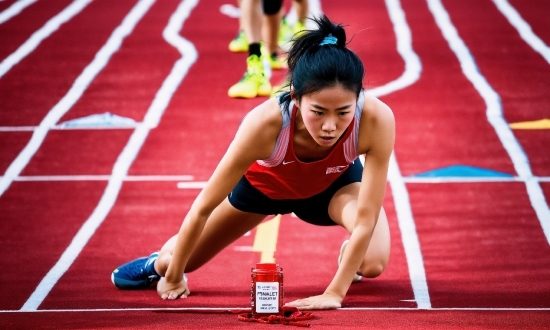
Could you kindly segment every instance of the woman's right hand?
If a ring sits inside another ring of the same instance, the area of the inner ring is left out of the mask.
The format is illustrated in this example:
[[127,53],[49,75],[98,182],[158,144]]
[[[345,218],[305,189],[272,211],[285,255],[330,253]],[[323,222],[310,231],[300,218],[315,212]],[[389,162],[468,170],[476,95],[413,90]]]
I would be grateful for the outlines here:
[[186,298],[190,293],[186,282],[183,278],[182,281],[178,283],[168,283],[165,277],[161,277],[157,285],[157,291],[159,295],[162,299],[168,299],[172,300],[180,298]]

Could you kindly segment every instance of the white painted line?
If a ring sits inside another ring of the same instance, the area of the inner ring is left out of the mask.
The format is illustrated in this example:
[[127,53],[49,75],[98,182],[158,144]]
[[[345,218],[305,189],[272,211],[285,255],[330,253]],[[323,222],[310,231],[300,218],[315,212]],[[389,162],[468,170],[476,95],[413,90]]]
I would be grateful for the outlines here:
[[[531,26],[525,21],[512,5],[511,6],[507,0],[492,0],[500,12],[506,17],[509,22],[518,32],[523,40],[537,52],[550,64],[550,47],[543,42],[532,30]],[[547,13],[547,20],[550,17],[550,13]]]
[[178,182],[177,187],[177,188],[182,189],[203,189],[206,185],[207,181],[197,181],[193,182]]
[[482,97],[487,107],[486,114],[489,122],[495,130],[500,140],[512,161],[515,169],[521,179],[525,182],[529,198],[539,220],[540,224],[549,244],[550,244],[550,211],[544,195],[539,183],[533,176],[528,159],[514,135],[508,124],[503,117],[501,100],[498,94],[493,89],[479,70],[472,55],[464,42],[459,35],[447,12],[439,0],[427,0],[429,8],[433,15],[438,26],[442,32],[449,45],[459,60],[463,73],[473,85]]
[[[400,171],[394,154],[392,153],[389,166],[388,177],[391,188],[403,243],[410,277],[415,300],[419,309],[431,309],[431,304],[420,245],[412,212],[408,192],[403,178]],[[410,86],[419,79],[422,69],[420,60],[412,47],[412,36],[399,0],[386,0],[386,5],[393,25],[396,36],[398,52],[405,62],[405,72],[397,79],[385,85],[370,90],[369,93],[378,97]],[[360,157],[361,161],[364,165],[364,157]]]
[[39,127],[37,126],[0,126],[0,132],[8,132],[27,131],[33,131]]
[[61,12],[48,21],[44,26],[34,33],[32,35],[29,39],[14,52],[4,59],[0,64],[0,78],[6,74],[12,67],[18,63],[35,49],[40,43],[54,32],[63,24],[68,21],[90,3],[91,3],[91,0],[75,0]]
[[[34,181],[109,181],[112,176],[110,175],[51,175],[49,176],[20,176],[13,180],[16,181],[31,182]],[[137,175],[133,176],[126,176],[121,179],[124,181],[153,181],[151,182],[160,181],[191,181],[195,178],[190,175]]]
[[[101,223],[113,205],[122,184],[121,178],[126,176],[127,169],[133,160],[132,156],[138,151],[130,149],[127,145],[115,164],[113,174],[99,203],[90,217],[83,225],[55,265],[42,280],[20,310],[36,310],[60,278],[71,265]],[[48,114],[43,122],[45,127],[49,127],[59,120],[60,116],[67,111],[80,97],[88,85],[107,63],[113,53],[119,49],[123,39],[131,33],[133,29],[153,4],[154,0],[143,0],[138,2],[124,19],[121,25],[117,27],[107,42],[98,53],[93,61],[78,78],[66,97]],[[46,128],[38,141],[30,142],[32,153],[28,155],[28,160],[40,145],[47,132]],[[137,136],[144,136],[144,130],[137,129],[130,139],[130,146]],[[19,174],[21,170],[11,177],[15,178]]]
[[408,192],[399,169],[397,161],[394,154],[392,152],[388,175],[393,196],[397,217],[407,261],[408,268],[415,300],[419,309],[432,309],[431,304],[422,254],[419,239],[417,233]]
[[24,9],[37,1],[38,0],[20,0],[15,2],[9,7],[0,13],[0,24],[4,23],[10,19],[16,16]]
[[[465,183],[488,182],[522,182],[521,178],[517,177],[404,177],[403,180],[407,183]],[[542,177],[537,179],[543,179]]]
[[[487,183],[498,182],[525,182],[519,177],[402,177],[403,182],[410,184],[421,183],[437,184],[454,183],[472,183],[483,182]],[[136,181],[138,182],[149,181],[153,182],[158,181],[181,181],[176,185],[181,189],[202,189],[206,185],[207,181],[193,181],[195,176],[189,175],[131,175],[123,177],[123,181]],[[36,176],[20,176],[14,179],[14,181],[24,182],[41,181],[107,181],[111,179],[111,175],[46,175],[42,176],[38,175]],[[533,179],[539,182],[550,182],[550,177],[534,177]],[[297,217],[294,213],[290,216]]]
[[253,250],[253,246],[236,246],[232,249],[235,251],[244,252],[252,252]]
[[[393,152],[390,161],[388,176],[395,204],[398,222],[406,256],[408,268],[415,300],[419,309],[431,309],[431,304],[420,245],[412,212],[408,192]],[[397,43],[397,50],[405,62],[405,71],[399,78],[385,85],[373,89],[368,92],[378,97],[407,87],[413,84],[419,79],[422,68],[419,58],[412,48],[412,35],[399,0],[386,0],[386,4],[396,37]]]
[[412,34],[406,20],[405,14],[402,8],[399,0],[386,0],[385,2],[389,13],[390,19],[393,25],[397,43],[397,50],[405,62],[405,70],[399,78],[384,85],[369,90],[370,93],[378,97],[389,94],[396,91],[410,86],[418,80],[420,76],[422,68],[420,60],[418,56],[412,48]]
[[111,176],[109,175],[51,175],[49,176],[20,176],[14,179],[14,181],[25,182],[50,181],[108,181]]
[[[472,307],[470,308],[431,308],[430,311],[550,311],[550,308],[485,308],[481,307],[481,308]],[[349,308],[340,308],[337,310],[350,311],[365,311],[388,310],[406,310],[419,311],[419,309],[413,308],[401,307],[403,308],[397,307],[363,307],[365,308],[358,307],[354,308],[353,306]]]
[[136,176],[127,176],[122,179],[125,181],[190,181],[194,180],[194,176],[190,175],[143,175],[139,176],[135,175]]
[[[8,189],[14,179],[19,176],[22,171],[39,148],[44,140],[48,132],[50,127],[54,126],[65,113],[76,103],[93,80],[103,69],[107,64],[111,57],[120,47],[124,38],[131,32],[144,13],[153,2],[149,0],[147,1],[139,2],[124,20],[121,25],[117,27],[109,38],[106,44],[96,54],[94,59],[83,71],[77,78],[65,96],[52,108],[34,131],[32,136],[29,142],[10,165],[0,180],[0,196]],[[74,2],[63,12],[69,12],[68,8],[73,8],[70,13],[75,12],[89,3],[89,0],[83,1],[79,0]],[[68,14],[63,15],[64,20]],[[75,7],[78,3],[79,7]]]
[[[0,310],[0,313],[87,313],[110,312],[175,312],[195,312],[199,313],[205,311],[209,311],[214,312],[219,311],[221,313],[226,312],[230,313],[236,310],[249,310],[251,306],[236,306],[232,307],[212,307],[160,308],[130,308],[108,309],[51,309],[29,310]],[[532,311],[537,312],[550,311],[550,308],[486,308],[482,307],[480,308],[472,307],[470,308],[431,308],[429,312],[436,311],[454,311],[458,312],[465,311],[473,311],[518,312],[528,312]],[[416,311],[421,312],[424,310],[410,307],[344,307],[336,309],[339,311]]]
[[[55,125],[48,128],[51,130],[62,130],[66,131],[71,130],[108,130],[131,129],[133,130],[140,125],[143,125],[143,123],[136,123],[136,125],[116,126],[113,125],[109,126],[100,126],[78,127],[67,127],[59,125]],[[6,132],[27,131],[33,131],[39,128],[39,126],[0,126],[0,132]]]

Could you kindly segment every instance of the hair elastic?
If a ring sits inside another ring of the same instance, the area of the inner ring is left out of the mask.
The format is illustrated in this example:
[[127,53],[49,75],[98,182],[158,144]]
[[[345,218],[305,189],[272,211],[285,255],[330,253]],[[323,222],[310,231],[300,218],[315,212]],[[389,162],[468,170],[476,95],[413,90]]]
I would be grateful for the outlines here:
[[331,34],[330,34],[324,38],[319,45],[319,46],[328,45],[336,45],[338,40],[338,39]]

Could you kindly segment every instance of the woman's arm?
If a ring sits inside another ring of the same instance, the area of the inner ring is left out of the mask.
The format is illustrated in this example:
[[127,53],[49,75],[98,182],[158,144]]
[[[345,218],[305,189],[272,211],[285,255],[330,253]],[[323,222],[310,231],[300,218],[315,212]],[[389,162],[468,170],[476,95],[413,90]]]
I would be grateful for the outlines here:
[[194,201],[179,231],[177,240],[171,261],[166,272],[165,277],[167,284],[161,295],[170,298],[175,298],[183,294],[186,288],[182,281],[182,277],[188,260],[203,230],[205,224],[210,214],[228,195],[251,164],[258,159],[266,159],[271,155],[279,132],[282,125],[282,117],[276,100],[271,99],[256,108],[247,115],[241,124],[231,144],[206,185]]
[[363,175],[357,201],[357,211],[353,229],[339,268],[334,278],[327,288],[326,292],[343,299],[348,290],[354,276],[363,261],[381,210],[385,192],[390,157],[393,149],[395,138],[395,121],[391,109],[381,101],[372,96],[366,94],[359,134],[359,150],[365,157]]

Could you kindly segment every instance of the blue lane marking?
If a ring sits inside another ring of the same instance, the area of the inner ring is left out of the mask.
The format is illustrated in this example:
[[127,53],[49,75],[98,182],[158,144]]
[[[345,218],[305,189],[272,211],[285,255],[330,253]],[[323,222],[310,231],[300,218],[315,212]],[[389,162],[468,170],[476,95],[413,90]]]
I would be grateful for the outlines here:
[[513,175],[506,173],[483,168],[476,167],[463,165],[455,165],[451,166],[437,169],[422,173],[411,175],[411,177],[513,177]]

